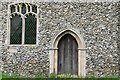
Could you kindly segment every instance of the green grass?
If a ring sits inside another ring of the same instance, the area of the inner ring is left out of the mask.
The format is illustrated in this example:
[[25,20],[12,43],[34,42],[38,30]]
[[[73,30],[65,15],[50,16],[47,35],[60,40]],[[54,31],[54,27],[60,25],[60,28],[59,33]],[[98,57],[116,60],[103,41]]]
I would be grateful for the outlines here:
[[2,78],[21,78],[23,76],[20,76],[14,73],[2,73]]
[[0,80],[2,79],[2,72],[0,70]]
[[[34,78],[34,80],[42,80],[40,78],[82,78],[82,77],[76,75],[71,75],[71,74],[59,74],[59,75],[55,74],[54,73],[50,74],[47,76],[44,75],[40,73],[36,75],[34,77],[20,76],[14,73],[2,73],[2,74],[0,74],[0,76],[3,76],[1,77],[2,78],[2,80],[9,80],[7,78],[11,78],[11,80],[21,80],[21,79],[16,79],[16,78],[26,78],[26,79],[24,79],[24,80],[30,80],[30,78]],[[111,76],[96,77],[92,75],[92,76],[87,76],[85,78],[90,78],[90,80],[95,80],[95,78],[111,78],[110,80],[116,80],[117,79],[117,80],[120,80],[120,79],[119,79],[120,77],[118,78],[118,76],[117,75],[111,75]],[[27,78],[29,78],[29,79],[27,79]],[[104,79],[107,80],[107,79]],[[115,79],[115,78],[117,78]],[[14,79],[13,79],[14,78]],[[112,79],[113,78],[113,79]],[[9,79],[10,80],[10,79]],[[23,79],[22,79],[23,80]]]

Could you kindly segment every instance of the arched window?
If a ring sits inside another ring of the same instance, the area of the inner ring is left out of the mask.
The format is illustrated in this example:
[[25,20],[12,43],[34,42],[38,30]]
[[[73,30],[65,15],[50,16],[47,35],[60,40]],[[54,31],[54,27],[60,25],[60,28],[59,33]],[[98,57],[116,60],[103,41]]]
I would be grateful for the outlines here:
[[36,23],[37,19],[31,14],[29,14],[25,20],[25,24],[26,22],[25,27],[25,44],[35,44],[36,42]]
[[36,31],[37,27],[37,15],[38,17],[37,12],[37,5],[29,3],[17,3],[15,4],[10,4],[9,7],[9,31],[10,35],[9,40],[10,38],[9,43],[12,44],[36,44],[36,35],[37,31],[36,33],[37,29]]
[[10,36],[10,42],[11,40],[10,44],[21,44],[22,38],[22,21],[21,16],[20,16],[16,14],[11,16],[13,17],[9,20],[11,21],[10,24],[11,22],[10,33],[11,31]]

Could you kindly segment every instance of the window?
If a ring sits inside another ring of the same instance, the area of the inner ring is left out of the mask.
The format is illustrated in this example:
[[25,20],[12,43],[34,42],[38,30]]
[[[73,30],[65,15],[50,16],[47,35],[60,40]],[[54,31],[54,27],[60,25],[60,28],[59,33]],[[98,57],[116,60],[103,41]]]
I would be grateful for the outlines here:
[[10,44],[21,44],[22,38],[22,20],[20,15],[14,14],[16,15],[12,15],[12,19],[11,17],[10,22],[11,25],[9,26],[11,26],[10,31],[11,31],[10,34]]
[[9,43],[12,44],[36,44],[36,40],[37,24],[37,5],[28,3],[19,3],[15,4],[11,4],[9,7],[9,31],[10,29],[9,33],[10,33],[9,39],[10,39]]

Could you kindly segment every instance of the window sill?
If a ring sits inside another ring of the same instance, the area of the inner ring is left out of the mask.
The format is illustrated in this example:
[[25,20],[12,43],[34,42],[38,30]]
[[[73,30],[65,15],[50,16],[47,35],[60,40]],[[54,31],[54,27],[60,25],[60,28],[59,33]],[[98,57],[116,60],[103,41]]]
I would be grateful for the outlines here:
[[12,47],[21,46],[33,46],[34,47],[38,45],[36,44],[9,44],[8,46]]

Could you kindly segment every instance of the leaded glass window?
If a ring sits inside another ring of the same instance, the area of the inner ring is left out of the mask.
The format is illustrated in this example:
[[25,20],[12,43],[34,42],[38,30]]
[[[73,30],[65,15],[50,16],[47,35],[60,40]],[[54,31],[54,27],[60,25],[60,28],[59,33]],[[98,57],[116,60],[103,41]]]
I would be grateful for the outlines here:
[[8,43],[13,44],[36,44],[36,33],[37,29],[36,31],[37,27],[36,29],[37,25],[37,7],[34,3],[34,5],[30,3],[18,3],[16,4],[11,4],[9,10],[10,8],[10,15],[9,13],[10,17],[9,19],[10,33],[10,42]]
[[35,17],[34,16],[30,14],[31,15],[27,16],[26,20],[25,18],[25,24],[26,22],[25,27],[25,44],[35,44],[36,40],[36,21],[37,21]]
[[22,8],[22,14],[25,14],[26,12],[26,6],[23,2],[23,4],[21,4]]
[[15,12],[15,6],[13,5],[10,6],[11,9],[11,13]]
[[37,6],[35,5],[32,6],[32,11],[36,13],[37,13]]
[[21,44],[22,38],[22,20],[20,16],[16,14],[15,16],[11,15],[14,16],[10,19],[11,23],[11,25],[10,32],[11,30],[10,37],[10,44]]

